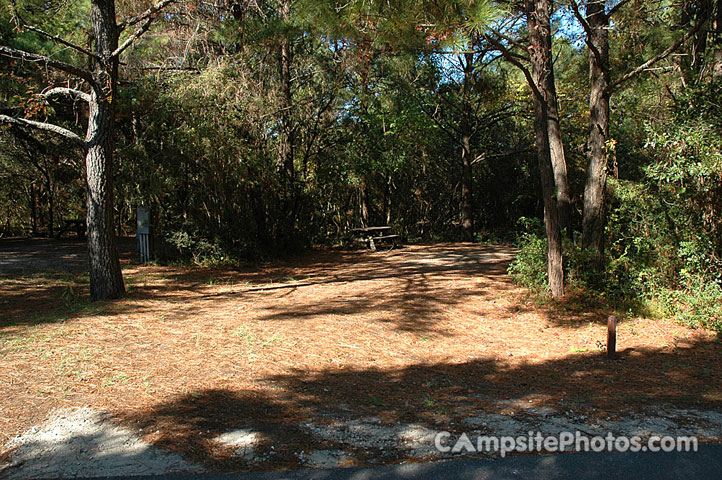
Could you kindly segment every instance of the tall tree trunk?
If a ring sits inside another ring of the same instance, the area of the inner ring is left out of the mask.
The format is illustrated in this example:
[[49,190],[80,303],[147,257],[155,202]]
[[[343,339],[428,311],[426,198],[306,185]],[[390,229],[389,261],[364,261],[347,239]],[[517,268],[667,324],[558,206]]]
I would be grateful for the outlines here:
[[541,179],[544,211],[545,226],[548,244],[548,276],[551,293],[555,297],[564,296],[564,283],[562,247],[558,207],[555,192],[555,179],[549,139],[549,126],[547,104],[542,91],[544,85],[548,85],[546,77],[553,73],[549,70],[551,52],[550,43],[544,39],[550,34],[550,18],[551,6],[549,0],[527,0],[527,24],[529,32],[533,85],[533,98],[535,117],[534,125],[536,146]]
[[[570,222],[571,222],[570,188],[567,173],[567,168],[562,137],[558,107],[558,99],[554,80],[552,56],[550,54],[547,61],[549,74],[544,77],[543,91],[547,104],[547,117],[550,152],[557,195],[557,204],[560,228],[565,231],[568,236],[572,235]],[[549,43],[548,48],[551,53],[551,35],[548,35]]]
[[712,38],[716,47],[714,54],[714,58],[711,69],[712,71],[712,77],[716,79],[722,78],[722,48],[720,48],[722,45],[722,0],[718,0],[715,4],[715,18],[714,22],[715,28]]
[[368,187],[365,179],[360,186],[360,203],[362,226],[367,228],[369,226]]
[[464,56],[464,75],[462,97],[462,117],[460,126],[461,134],[461,213],[462,233],[464,241],[473,241],[474,236],[473,209],[473,177],[471,151],[472,121],[471,92],[474,80],[474,66],[472,53],[466,53]]
[[112,132],[114,120],[114,106],[118,72],[117,58],[112,58],[112,52],[118,47],[118,29],[116,21],[114,0],[91,0],[91,17],[95,32],[95,52],[99,58],[93,64],[93,78],[99,87],[94,89],[89,106],[89,119],[86,137],[86,186],[87,220],[90,278],[90,294],[92,300],[119,298],[126,295],[115,242],[113,215],[113,155]]
[[706,58],[709,52],[707,42],[709,33],[713,32],[712,22],[715,22],[715,0],[684,0],[682,7],[681,24],[688,28],[692,28],[698,21],[704,19],[710,24],[709,28],[704,28],[696,32],[693,36],[690,43],[690,49],[686,55],[680,56],[682,67],[682,72],[686,85],[693,85],[699,83],[705,67],[714,68],[714,59],[710,59]]
[[[293,122],[293,103],[292,80],[293,47],[287,32],[283,32],[278,52],[278,69],[281,95],[280,102],[280,120],[277,168],[281,179],[282,191],[282,198],[281,202],[285,217],[285,224],[283,224],[283,248],[288,247],[294,236],[297,211],[297,195],[294,163],[295,147],[295,130]],[[278,6],[278,15],[280,20],[285,23],[289,21],[291,10],[291,0],[280,0]]]
[[30,207],[31,207],[32,235],[33,237],[37,236],[37,227],[38,223],[37,218],[37,201],[35,184],[31,180],[30,185]]
[[566,231],[567,235],[572,236],[570,223],[571,219],[570,189],[559,115],[558,98],[555,83],[552,52],[552,41],[550,17],[552,8],[552,0],[545,0],[536,3],[537,16],[536,21],[539,28],[539,43],[544,52],[545,71],[547,72],[541,79],[539,89],[543,95],[546,103],[547,115],[547,128],[549,139],[550,153],[556,190],[557,205],[560,228]]
[[472,196],[473,182],[471,159],[470,135],[466,133],[462,133],[461,165],[462,169],[461,182],[461,193],[462,233],[464,241],[473,241],[474,236],[473,213],[473,200]]
[[[294,163],[294,155],[295,143],[292,112],[293,105],[292,90],[292,73],[293,51],[291,43],[288,37],[284,32],[278,51],[278,63],[281,98],[281,116],[278,155],[278,168],[283,181],[288,188],[292,189],[295,178]],[[280,19],[285,22],[289,20],[291,4],[290,0],[280,0],[278,8],[278,14]]]
[[386,225],[390,225],[391,221],[391,204],[392,190],[391,175],[387,174],[385,177],[384,198],[384,203],[383,201],[384,209],[384,220]]
[[54,238],[54,222],[55,218],[54,211],[54,191],[52,183],[49,178],[46,186],[48,193],[48,238]]
[[590,251],[598,261],[602,261],[604,246],[605,208],[605,195],[608,163],[607,142],[609,138],[610,104],[609,79],[609,45],[608,38],[609,18],[605,11],[605,1],[587,1],[586,6],[586,18],[590,28],[589,39],[590,97],[590,129],[588,141],[588,163],[583,206],[583,231],[582,244],[584,249]]

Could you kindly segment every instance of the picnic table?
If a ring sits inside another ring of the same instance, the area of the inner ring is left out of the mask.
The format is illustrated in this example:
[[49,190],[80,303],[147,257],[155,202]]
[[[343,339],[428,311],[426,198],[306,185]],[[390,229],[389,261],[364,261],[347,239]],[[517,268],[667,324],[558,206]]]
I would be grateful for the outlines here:
[[400,235],[391,234],[391,226],[372,226],[368,227],[354,228],[350,230],[351,234],[356,238],[353,239],[357,242],[366,244],[369,249],[374,252],[376,251],[376,242],[381,242],[392,241],[392,247],[396,245],[396,241],[400,238]]
[[85,219],[67,219],[69,220],[64,220],[64,224],[55,237],[59,239],[62,235],[64,233],[68,231],[75,231],[76,235],[80,239],[85,237],[86,227],[86,223]]

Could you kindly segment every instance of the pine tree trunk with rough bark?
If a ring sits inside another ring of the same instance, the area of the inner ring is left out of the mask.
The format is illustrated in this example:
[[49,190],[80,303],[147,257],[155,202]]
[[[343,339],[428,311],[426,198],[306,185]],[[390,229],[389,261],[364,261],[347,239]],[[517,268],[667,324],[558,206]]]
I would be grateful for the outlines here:
[[471,147],[472,123],[471,91],[474,80],[473,71],[474,67],[473,60],[473,54],[467,52],[464,56],[464,78],[462,88],[462,117],[460,126],[461,134],[461,212],[462,234],[464,241],[473,241],[474,237],[473,184],[472,157]]
[[125,291],[115,240],[113,214],[113,141],[112,136],[114,116],[114,105],[118,73],[118,60],[112,54],[118,46],[118,29],[116,21],[114,0],[91,0],[91,17],[95,32],[95,52],[98,57],[94,63],[92,73],[97,86],[92,94],[89,104],[89,118],[86,136],[86,187],[87,221],[90,279],[90,294],[92,300],[111,299],[124,297]]
[[609,18],[605,11],[605,1],[587,1],[586,6],[586,17],[590,30],[588,35],[589,47],[590,89],[590,129],[588,141],[588,163],[583,206],[583,231],[582,244],[584,249],[592,253],[598,260],[602,259],[604,247],[605,207],[605,195],[607,175],[609,127],[610,117],[610,100],[609,45],[608,38]]
[[552,74],[549,68],[551,55],[550,44],[545,38],[550,32],[550,18],[551,6],[549,0],[527,0],[526,9],[530,43],[530,57],[532,68],[532,79],[536,87],[533,98],[535,117],[534,125],[536,147],[541,178],[545,226],[548,245],[547,260],[548,276],[551,293],[555,297],[564,296],[564,281],[561,230],[560,232],[558,205],[556,196],[554,171],[552,163],[549,135],[548,106],[543,94],[543,86],[548,84],[547,76]]

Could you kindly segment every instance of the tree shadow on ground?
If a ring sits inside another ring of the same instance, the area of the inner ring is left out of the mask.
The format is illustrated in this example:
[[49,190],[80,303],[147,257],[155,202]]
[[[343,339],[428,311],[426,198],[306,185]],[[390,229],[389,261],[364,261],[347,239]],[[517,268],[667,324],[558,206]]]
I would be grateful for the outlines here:
[[[484,358],[457,363],[424,364],[382,369],[331,369],[315,371],[293,371],[265,379],[254,391],[236,391],[232,389],[201,389],[158,404],[144,411],[130,411],[121,415],[123,423],[160,433],[153,441],[159,446],[179,452],[211,469],[223,471],[298,467],[298,452],[316,449],[341,449],[354,459],[354,463],[391,463],[408,457],[410,453],[402,448],[392,451],[365,446],[353,438],[343,441],[315,436],[304,424],[335,426],[333,422],[373,417],[388,426],[400,422],[437,430],[464,431],[463,420],[472,416],[480,417],[482,431],[484,414],[498,413],[502,407],[511,410],[516,419],[524,418],[526,408],[548,406],[563,411],[572,409],[592,422],[594,418],[618,416],[652,407],[719,409],[722,405],[722,386],[718,373],[722,364],[722,343],[696,340],[673,348],[644,349],[623,352],[616,360],[610,360],[601,354],[576,355],[534,364],[508,364]],[[267,460],[251,465],[211,439],[233,429],[248,429],[260,433],[263,439],[257,454]],[[492,432],[487,433],[502,435],[525,435],[527,431],[513,432]]]
[[[144,267],[136,266],[126,272],[126,282],[131,283],[128,300],[90,303],[85,300],[86,288],[80,285],[82,279],[77,278],[63,282],[51,275],[40,276],[33,280],[15,282],[3,297],[0,311],[4,318],[3,327],[71,319],[92,312],[151,314],[165,302],[184,304],[173,313],[179,321],[196,314],[197,307],[205,307],[219,301],[241,304],[253,304],[263,299],[272,298],[279,301],[262,314],[261,318],[270,322],[327,315],[375,314],[379,321],[391,323],[402,331],[428,331],[445,308],[462,303],[471,295],[484,295],[484,291],[461,285],[463,281],[482,278],[493,284],[495,289],[513,289],[506,275],[506,269],[514,254],[508,248],[473,245],[440,244],[414,247],[389,252],[372,254],[356,251],[321,250],[290,260],[252,269]],[[283,301],[285,296],[305,288],[328,286],[320,298],[297,299],[292,302]],[[441,291],[436,287],[438,282],[452,282],[461,281]],[[345,295],[333,295],[333,289],[345,289]],[[229,285],[219,291],[213,286]],[[32,316],[27,315],[28,311],[38,312]]]

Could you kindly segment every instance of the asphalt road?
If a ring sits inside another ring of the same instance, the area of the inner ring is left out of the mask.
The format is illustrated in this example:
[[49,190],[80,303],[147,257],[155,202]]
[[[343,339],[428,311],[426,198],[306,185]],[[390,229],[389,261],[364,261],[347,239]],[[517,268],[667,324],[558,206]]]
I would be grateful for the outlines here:
[[445,480],[526,479],[542,480],[555,479],[583,480],[590,479],[619,479],[632,478],[636,480],[689,479],[722,479],[722,444],[702,444],[697,452],[644,453],[614,452],[516,456],[502,459],[478,459],[372,467],[320,470],[302,470],[290,472],[263,472],[247,474],[230,474],[170,475],[147,477],[126,477],[122,480],[292,480],[355,480],[378,479],[386,480],[423,479]]

